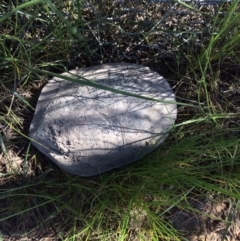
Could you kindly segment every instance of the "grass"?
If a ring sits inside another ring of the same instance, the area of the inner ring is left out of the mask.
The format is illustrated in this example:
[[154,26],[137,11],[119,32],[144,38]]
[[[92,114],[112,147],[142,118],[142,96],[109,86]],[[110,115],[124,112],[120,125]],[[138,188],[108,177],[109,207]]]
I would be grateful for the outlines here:
[[[150,4],[126,1],[121,4],[116,1],[91,1],[87,4],[80,0],[66,1],[35,0],[25,2],[17,1],[3,1],[0,5],[0,127],[0,142],[2,150],[0,157],[0,240],[40,238],[67,240],[191,240],[191,236],[201,240],[223,240],[230,235],[234,241],[239,233],[236,228],[239,221],[240,177],[240,147],[239,143],[240,127],[239,117],[240,67],[239,54],[240,50],[239,5],[237,1],[216,6],[203,6],[199,9],[194,4],[188,5],[180,1],[170,4]],[[177,97],[178,107],[178,119],[169,136],[159,148],[142,160],[123,168],[92,178],[83,178],[72,176],[60,170],[32,146],[28,137],[28,130],[41,88],[53,76],[76,67],[84,67],[112,62],[130,62],[148,66],[168,79]],[[235,232],[230,233],[230,228],[235,228]],[[137,11],[127,11],[129,7]],[[176,11],[187,13],[182,15]]]

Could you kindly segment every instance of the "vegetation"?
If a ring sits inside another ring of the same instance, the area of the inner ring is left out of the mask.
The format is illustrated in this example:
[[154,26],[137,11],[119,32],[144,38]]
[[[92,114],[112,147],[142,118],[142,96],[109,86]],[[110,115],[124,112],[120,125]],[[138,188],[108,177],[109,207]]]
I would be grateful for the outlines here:
[[[237,223],[239,222],[240,176],[240,56],[240,14],[238,1],[216,5],[204,5],[200,7],[193,3],[189,5],[178,0],[170,3],[153,4],[146,1],[130,1],[34,0],[27,1],[13,0],[2,0],[0,6],[0,141],[2,151],[0,159],[0,240],[25,240],[46,238],[64,240],[228,240],[236,240],[240,233]],[[92,178],[81,178],[64,173],[33,147],[28,137],[28,130],[41,89],[53,75],[72,69],[114,62],[127,62],[145,65],[167,78],[177,97],[177,101],[193,105],[192,107],[178,104],[178,119],[167,140],[155,151],[143,159],[129,166]]]

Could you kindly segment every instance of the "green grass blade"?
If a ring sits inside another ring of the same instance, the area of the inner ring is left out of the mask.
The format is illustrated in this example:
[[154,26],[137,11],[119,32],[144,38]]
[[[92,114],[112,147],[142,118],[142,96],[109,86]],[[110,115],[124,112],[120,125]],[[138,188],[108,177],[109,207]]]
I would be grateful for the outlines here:
[[103,85],[101,85],[93,81],[86,79],[82,77],[77,76],[73,77],[69,77],[67,76],[49,72],[49,71],[42,70],[36,69],[31,69],[37,72],[55,77],[77,83],[84,85],[89,86],[96,88],[105,90],[119,94],[124,94],[122,95],[130,96],[142,99],[153,101],[160,102],[168,104],[176,104],[184,106],[194,107],[195,108],[199,108],[199,106],[188,104],[181,102],[175,102],[171,101],[163,100],[158,99],[140,95],[125,91],[113,88]]
[[18,11],[22,9],[27,8],[31,6],[39,4],[43,4],[47,2],[49,0],[33,0],[29,1],[17,6],[17,7],[14,8],[2,17],[0,19],[0,23],[2,23],[7,20],[9,19],[9,17]]

